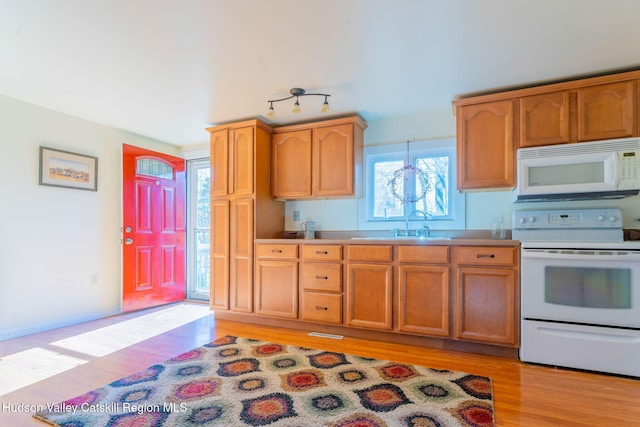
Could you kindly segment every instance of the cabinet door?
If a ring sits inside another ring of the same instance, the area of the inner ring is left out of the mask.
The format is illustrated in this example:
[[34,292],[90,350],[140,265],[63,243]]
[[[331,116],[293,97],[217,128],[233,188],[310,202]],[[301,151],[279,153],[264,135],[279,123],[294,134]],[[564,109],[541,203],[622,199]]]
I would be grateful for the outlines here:
[[515,179],[514,114],[514,100],[507,100],[464,106],[459,108],[457,112],[457,167],[458,189],[467,190],[487,188],[515,188]]
[[228,194],[229,160],[229,142],[227,129],[219,131],[212,132],[210,138],[211,166],[210,191],[212,197],[220,196],[224,196]]
[[510,269],[462,267],[457,269],[457,280],[455,288],[455,338],[481,342],[516,346],[518,342],[518,316],[517,303],[518,299],[516,270]]
[[261,315],[295,319],[298,317],[298,262],[281,260],[258,259],[256,270],[256,314]]
[[230,193],[237,195],[250,195],[254,193],[254,127],[246,127],[231,130],[232,146],[232,160],[229,164],[233,165],[229,172],[229,179],[231,183]]
[[571,134],[571,92],[566,91],[523,97],[519,99],[520,123],[520,130],[519,147],[528,147],[575,142],[576,137]]
[[230,306],[231,310],[242,312],[253,312],[253,259],[254,237],[254,203],[252,199],[237,199],[231,201],[230,230],[230,283],[232,284],[230,288]]
[[581,89],[577,91],[578,101],[578,140],[583,141],[628,137],[636,134],[636,104],[635,100],[636,86],[636,81],[621,82],[594,86]]
[[316,128],[313,132],[313,194],[320,197],[327,196],[348,196],[354,194],[354,124],[343,124]]
[[347,306],[346,321],[347,325],[369,328],[390,330],[392,326],[392,266],[388,264],[366,264],[348,264],[347,268],[346,301]]
[[311,184],[312,152],[311,129],[275,134],[272,137],[272,171],[271,189],[273,197],[285,199],[307,198],[311,196],[312,192]]
[[214,200],[211,201],[210,212],[211,229],[210,246],[210,255],[211,259],[210,266],[210,306],[212,310],[222,309],[229,310],[229,225],[229,200]]
[[439,336],[450,336],[449,315],[450,306],[449,285],[450,281],[449,272],[449,267],[439,266],[411,265],[400,265],[398,272],[398,299],[399,303],[398,318],[398,330],[407,332]]

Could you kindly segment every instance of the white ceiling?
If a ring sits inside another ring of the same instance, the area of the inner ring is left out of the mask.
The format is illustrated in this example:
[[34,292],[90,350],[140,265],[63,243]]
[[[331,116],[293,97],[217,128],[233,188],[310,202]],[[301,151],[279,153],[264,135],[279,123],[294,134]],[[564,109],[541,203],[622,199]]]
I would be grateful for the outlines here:
[[[266,115],[267,100],[287,96],[290,87],[303,87],[309,92],[329,92],[332,116],[358,112],[368,121],[451,109],[451,100],[463,94],[640,66],[640,0],[0,0],[0,93],[75,116],[182,146],[205,143],[208,136],[205,126]],[[303,114],[290,114],[292,100],[275,104],[277,118],[265,121],[280,124],[320,118],[321,97],[300,98]]]

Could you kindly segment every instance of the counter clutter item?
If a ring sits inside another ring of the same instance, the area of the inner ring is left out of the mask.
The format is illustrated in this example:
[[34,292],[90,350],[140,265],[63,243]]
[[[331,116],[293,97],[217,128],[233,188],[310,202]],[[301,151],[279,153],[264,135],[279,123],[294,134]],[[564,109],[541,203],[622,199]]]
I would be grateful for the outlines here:
[[315,222],[311,220],[308,220],[300,225],[301,229],[304,233],[304,238],[307,239],[315,239]]
[[501,240],[506,238],[506,228],[505,223],[503,217],[497,217],[492,221],[491,228],[491,235],[492,239]]

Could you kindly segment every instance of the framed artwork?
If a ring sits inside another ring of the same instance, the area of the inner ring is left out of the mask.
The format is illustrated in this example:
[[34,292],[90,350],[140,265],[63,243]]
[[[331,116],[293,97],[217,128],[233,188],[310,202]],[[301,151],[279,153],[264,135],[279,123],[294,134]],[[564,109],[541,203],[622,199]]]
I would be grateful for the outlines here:
[[62,187],[94,191],[97,191],[97,177],[98,159],[99,158],[40,146],[39,181],[39,185]]

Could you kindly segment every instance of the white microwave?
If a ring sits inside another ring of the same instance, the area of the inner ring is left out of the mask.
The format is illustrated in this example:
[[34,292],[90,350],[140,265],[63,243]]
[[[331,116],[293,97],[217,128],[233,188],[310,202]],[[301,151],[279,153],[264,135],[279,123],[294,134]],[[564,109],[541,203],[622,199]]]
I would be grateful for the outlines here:
[[517,154],[517,202],[620,198],[637,195],[640,189],[640,137],[611,140],[566,144],[518,149]]

